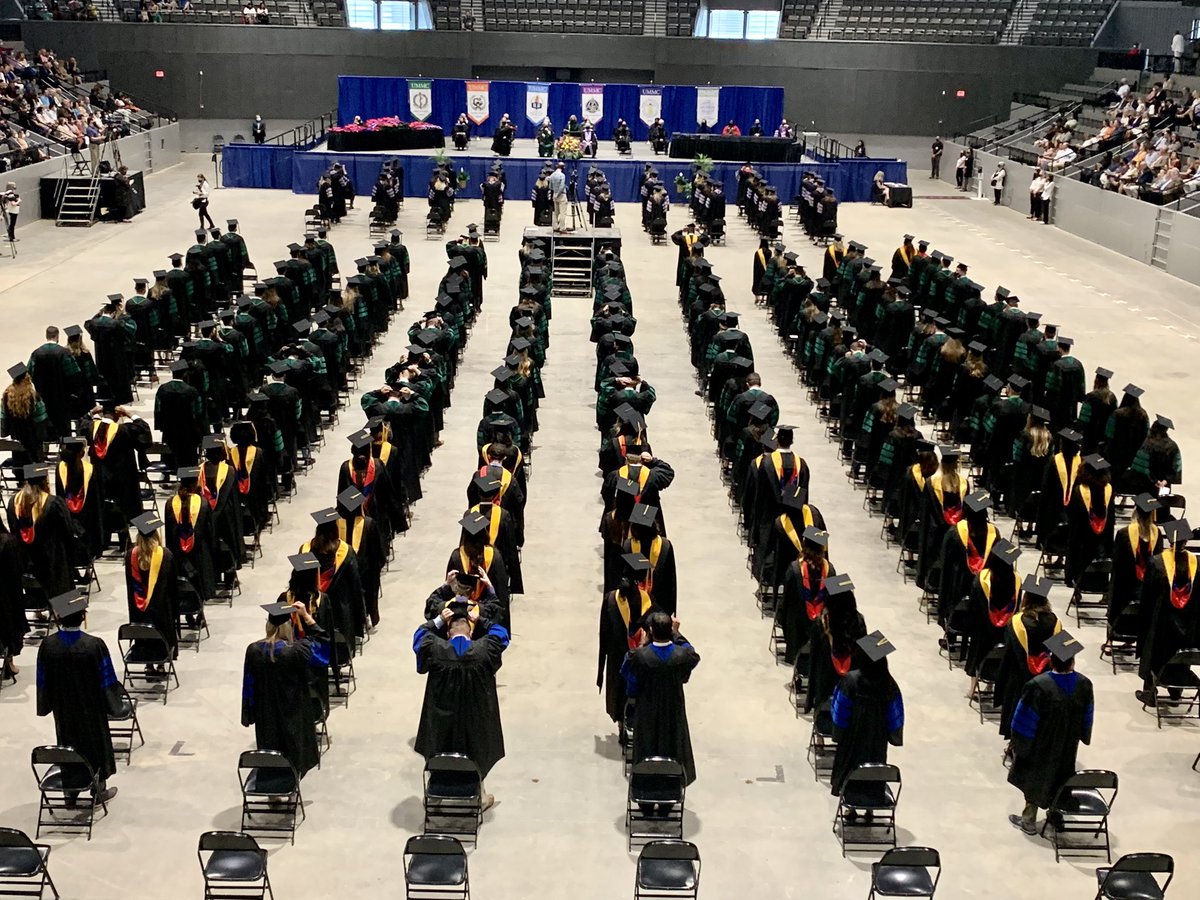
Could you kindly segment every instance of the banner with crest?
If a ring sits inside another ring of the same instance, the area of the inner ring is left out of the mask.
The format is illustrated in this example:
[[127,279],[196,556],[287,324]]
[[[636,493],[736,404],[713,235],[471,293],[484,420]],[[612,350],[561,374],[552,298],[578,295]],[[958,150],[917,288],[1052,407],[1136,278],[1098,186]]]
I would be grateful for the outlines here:
[[490,114],[489,103],[489,81],[466,81],[466,110],[468,119],[476,125],[480,125],[488,119]]
[[604,86],[595,84],[580,84],[582,116],[594,125],[602,119],[604,114]]
[[423,121],[427,120],[432,112],[432,81],[428,79],[408,79],[409,103],[409,115],[412,120]]
[[538,124],[548,115],[549,101],[549,85],[545,83],[527,83],[526,98],[526,116],[531,123]]
[[642,86],[640,91],[639,118],[645,125],[650,125],[661,116],[662,106],[662,88],[658,86]]

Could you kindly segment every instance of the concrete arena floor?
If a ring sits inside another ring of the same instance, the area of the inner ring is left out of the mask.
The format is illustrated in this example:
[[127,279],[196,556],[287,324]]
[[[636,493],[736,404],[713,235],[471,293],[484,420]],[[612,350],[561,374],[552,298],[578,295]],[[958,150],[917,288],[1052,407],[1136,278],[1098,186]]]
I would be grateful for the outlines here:
[[[678,555],[682,628],[704,657],[687,690],[699,778],[688,793],[685,835],[702,849],[704,897],[861,898],[868,894],[871,855],[843,860],[829,828],[835,802],[804,761],[809,723],[794,718],[758,612],[690,365],[673,285],[675,247],[649,245],[631,205],[617,211],[639,326],[635,340],[645,376],[659,391],[650,426],[655,449],[679,474],[663,501]],[[488,781],[497,798],[470,861],[475,896],[512,900],[570,895],[591,900],[630,895],[634,859],[623,848],[624,785],[615,738],[593,684],[600,571],[598,476],[594,473],[593,348],[587,341],[589,304],[557,301],[527,515],[526,576],[529,593],[515,603],[515,635],[499,679],[508,755]],[[709,253],[754,345],[765,388],[776,395],[813,470],[813,499],[828,519],[836,565],[853,575],[868,623],[894,639],[893,669],[906,695],[906,746],[892,753],[906,781],[899,813],[899,843],[935,846],[943,856],[942,893],[949,897],[1008,898],[1016,864],[1034,897],[1093,895],[1095,859],[1055,863],[1049,845],[1011,829],[1005,817],[1021,806],[1000,765],[1001,739],[966,706],[966,677],[937,656],[934,630],[916,610],[917,591],[894,574],[895,555],[878,544],[878,522],[866,518],[749,289],[753,235],[736,222],[725,245]],[[423,689],[409,649],[422,604],[456,539],[482,395],[507,338],[506,314],[515,297],[516,249],[529,209],[516,201],[508,208],[501,241],[487,245],[491,271],[483,314],[473,334],[414,523],[384,580],[383,623],[357,667],[359,691],[331,717],[332,749],[304,784],[308,816],[293,847],[267,841],[277,897],[396,897],[403,841],[420,827],[421,761],[411,750]],[[274,532],[263,537],[265,558],[243,573],[241,598],[209,612],[212,639],[179,660],[182,689],[140,714],[148,742],[111,781],[121,790],[91,841],[49,834],[52,872],[65,898],[199,897],[194,849],[200,831],[238,826],[237,754],[253,741],[238,722],[242,648],[262,634],[259,604],[273,599],[286,578],[287,556],[311,531],[307,512],[330,504],[347,434],[362,423],[356,408],[346,411]],[[1200,289],[915,176],[918,199],[912,211],[846,204],[840,228],[885,263],[905,231],[971,264],[971,276],[991,288],[1000,280],[1073,336],[1088,368],[1103,364],[1146,388],[1148,409],[1174,416],[1186,462],[1200,466],[1200,434],[1187,417]],[[191,243],[190,187],[208,156],[188,155],[183,165],[147,178],[151,209],[130,225],[68,231],[44,222],[21,230],[20,258],[0,260],[0,363],[26,358],[46,324],[71,325],[93,314],[107,292],[122,291]],[[1098,687],[1095,740],[1079,764],[1117,770],[1123,783],[1112,822],[1115,854],[1156,849],[1176,856],[1175,896],[1196,896],[1200,885],[1194,862],[1200,777],[1188,769],[1200,744],[1195,727],[1157,729],[1133,700],[1134,676],[1113,674],[1097,660],[1101,629],[1085,625],[1082,667]],[[34,831],[37,796],[26,762],[31,746],[53,741],[52,723],[34,716],[33,651],[24,652],[20,680],[0,695],[0,824]],[[220,191],[211,202],[214,219],[240,218],[253,260],[270,263],[301,231],[306,198],[279,191]],[[412,297],[360,383],[371,387],[404,343],[403,329],[431,297],[445,260],[440,244],[422,240],[423,203],[411,200],[401,219],[413,256]],[[112,646],[126,610],[118,565],[103,563],[89,627]],[[369,250],[365,211],[358,210],[330,235],[343,261]],[[821,256],[789,222],[784,236],[815,272]],[[461,228],[482,215],[474,201],[459,203],[452,224]],[[687,220],[680,206],[671,212],[672,229]]]

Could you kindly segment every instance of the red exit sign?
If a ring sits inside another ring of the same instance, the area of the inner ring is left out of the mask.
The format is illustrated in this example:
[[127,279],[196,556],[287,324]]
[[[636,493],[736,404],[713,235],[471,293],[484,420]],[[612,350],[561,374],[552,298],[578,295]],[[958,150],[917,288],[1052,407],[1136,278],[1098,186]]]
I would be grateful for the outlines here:
[[165,74],[164,70],[155,70],[154,75],[155,78],[161,79],[165,77]]
[[966,91],[962,89],[958,89],[955,94],[957,98],[965,98],[966,94]]

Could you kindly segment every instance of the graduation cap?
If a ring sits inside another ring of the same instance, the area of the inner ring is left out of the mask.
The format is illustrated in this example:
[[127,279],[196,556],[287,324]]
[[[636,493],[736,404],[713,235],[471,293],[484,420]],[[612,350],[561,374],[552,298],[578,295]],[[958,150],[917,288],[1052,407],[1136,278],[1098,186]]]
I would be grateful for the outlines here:
[[821,547],[827,547],[829,542],[829,532],[814,526],[808,526],[803,530],[802,535],[803,540],[813,545]]
[[952,326],[945,329],[946,333],[952,337],[958,339],[965,335],[965,331],[957,326]]
[[892,642],[878,630],[861,638],[857,641],[857,645],[872,663],[880,662],[896,649]]
[[884,393],[893,393],[899,388],[899,384],[894,379],[886,378],[878,382],[877,388]]
[[61,449],[65,451],[78,451],[83,449],[87,446],[87,442],[83,437],[65,437],[60,443]]
[[222,449],[224,446],[224,436],[221,434],[208,434],[202,440],[201,445],[202,449],[206,451],[212,449]]
[[942,259],[943,263],[948,264],[953,262],[954,258],[950,256],[943,254]]
[[1016,390],[1021,391],[1030,384],[1029,379],[1017,374],[1009,375],[1008,384]]
[[1011,292],[1006,287],[1002,286],[998,286],[995,292],[996,296],[1002,298],[1006,299],[1011,296]]
[[50,472],[50,466],[39,464],[27,464],[22,467],[22,477],[25,482],[38,482],[46,479]]
[[940,316],[935,316],[934,320],[935,324],[945,331],[950,324],[950,320],[948,318]]
[[514,321],[514,325],[519,328],[526,328],[534,326],[534,320],[526,315],[518,318]]
[[501,480],[493,475],[487,474],[476,474],[472,479],[472,485],[481,492],[482,496],[489,497],[499,492],[501,485]]
[[1077,639],[1064,630],[1043,641],[1044,648],[1056,660],[1061,663],[1066,663],[1072,659],[1085,648],[1078,639]]
[[1073,429],[1064,427],[1057,432],[1057,436],[1061,439],[1070,443],[1079,444],[1083,439],[1083,435]]
[[961,450],[958,446],[944,445],[938,448],[940,456],[943,461],[954,461],[959,459],[961,455]]
[[1102,367],[1098,367],[1095,371],[1095,375],[1102,378],[1106,379],[1110,379],[1113,375],[1113,371]]
[[134,279],[135,287],[139,287],[139,288],[148,286],[149,282],[149,279],[142,277],[138,277]]
[[719,316],[719,321],[724,325],[731,328],[736,327],[739,323],[739,314],[727,310]]
[[986,353],[988,348],[986,344],[978,341],[975,341],[968,344],[968,349],[978,354],[982,354]]
[[765,421],[770,414],[772,407],[763,401],[758,401],[750,406],[748,413],[751,418],[756,421]]
[[916,441],[915,446],[916,451],[920,453],[933,453],[936,449],[936,445],[928,440],[920,439]]
[[505,365],[501,365],[495,369],[490,373],[495,380],[503,382],[506,381],[514,375],[514,371]]
[[849,575],[845,574],[841,574],[825,580],[825,585],[827,596],[831,598],[848,594],[852,594],[854,590],[854,585]]
[[1179,544],[1183,544],[1190,540],[1193,536],[1192,530],[1186,519],[1180,519],[1162,523],[1160,526],[1164,534],[1166,541],[1173,545]]
[[651,506],[644,504],[637,504],[630,515],[629,520],[630,524],[645,527],[654,527],[657,521],[659,511],[657,507]]
[[1145,393],[1144,389],[1131,383],[1126,385],[1123,390],[1123,393],[1133,397],[1134,398],[1140,398]]
[[75,589],[54,597],[50,598],[48,602],[56,618],[60,620],[85,612],[88,608],[89,602],[87,594],[83,590]]
[[504,363],[511,368],[515,369],[521,363],[521,357],[516,354],[510,354],[504,358]]
[[704,283],[699,286],[698,290],[705,294],[717,294],[718,290],[717,286],[713,283]]
[[200,478],[200,467],[179,467],[176,472],[176,476],[181,483],[196,481]]
[[896,414],[898,418],[908,421],[915,421],[917,410],[916,406],[912,404],[906,403],[897,407]]
[[884,363],[888,360],[889,356],[880,349],[881,348],[876,347],[867,354],[867,358],[873,362]]
[[1022,584],[1022,591],[1047,600],[1053,583],[1049,578],[1039,578],[1032,575],[1027,575]]
[[267,365],[268,370],[274,375],[278,375],[280,376],[286,374],[290,368],[289,364],[283,360],[275,360]]
[[647,572],[652,569],[652,564],[650,560],[640,553],[626,553],[622,555],[622,560],[625,566],[635,574],[639,574]]
[[1031,312],[1027,311],[1025,314],[1025,319],[1035,327],[1042,317],[1041,312]]
[[438,329],[432,328],[424,328],[417,332],[414,339],[419,343],[427,347],[440,339],[441,333]]
[[1030,411],[1030,414],[1035,421],[1046,423],[1050,422],[1050,412],[1043,407],[1037,406],[1033,406]]
[[311,322],[307,319],[301,319],[292,324],[292,328],[297,334],[304,335],[309,333],[311,329]]
[[362,507],[365,501],[364,497],[356,487],[350,486],[337,495],[337,503],[339,508],[350,513],[357,513]]
[[1174,428],[1174,424],[1171,419],[1162,415],[1156,415],[1156,424],[1167,430]]
[[355,274],[346,279],[347,284],[358,286],[370,283],[370,279],[365,276]]
[[1083,463],[1092,471],[1098,474],[1111,469],[1111,465],[1104,457],[1099,454],[1091,454],[1083,458]]
[[312,321],[315,325],[322,326],[326,324],[330,319],[330,314],[322,309],[313,314]]
[[364,429],[350,435],[347,439],[353,448],[357,450],[365,449],[371,445],[372,441],[370,430]]
[[933,259],[939,261],[942,259],[943,255],[940,250],[935,250],[929,255]]
[[795,429],[795,425],[781,424],[776,427],[776,437],[786,440],[793,438]]
[[973,513],[984,513],[993,506],[991,496],[985,491],[980,490],[968,494],[963,500],[963,504],[967,510]]
[[991,556],[999,560],[1011,568],[1015,567],[1017,561],[1022,552],[1018,546],[1011,542],[1003,538],[997,538],[992,545]]
[[336,508],[331,507],[316,511],[310,514],[314,522],[319,526],[333,524],[340,518]]
[[1135,499],[1135,505],[1140,512],[1147,514],[1154,512],[1161,508],[1161,503],[1149,493],[1141,493]]
[[778,441],[776,440],[774,430],[768,429],[759,439],[759,443],[765,452],[771,452],[778,448]]
[[216,320],[208,319],[197,323],[197,328],[202,332],[207,332],[216,327],[220,323]]
[[794,263],[798,260],[798,254],[793,251],[790,251],[784,254],[784,258],[788,261]]
[[229,322],[235,319],[236,315],[236,310],[232,308],[224,309],[218,312],[218,318],[224,322]]
[[82,333],[82,328],[78,324],[65,327],[64,332],[68,339],[80,336]]
[[609,370],[614,376],[621,377],[626,377],[630,372],[630,370],[626,363],[628,361],[619,359],[610,364]]
[[635,497],[641,493],[641,486],[636,482],[627,478],[618,478],[615,487],[616,492],[630,495]]
[[163,521],[155,512],[147,512],[134,518],[131,523],[141,535],[149,536],[157,533],[158,529],[164,525]]
[[802,512],[807,505],[807,491],[803,488],[798,487],[793,489],[789,489],[782,493],[780,499],[780,503],[784,508],[798,512]]
[[112,303],[116,303],[123,300],[123,295],[119,293],[115,293],[106,295],[107,299]]
[[180,262],[184,259],[184,255],[179,253],[173,253],[167,257],[174,263]]
[[1059,336],[1057,339],[1057,343],[1059,347],[1069,349],[1074,343],[1074,338]]
[[368,261],[366,257],[354,259],[355,265],[359,268],[364,268],[368,265]]
[[509,394],[498,388],[494,388],[485,395],[486,401],[494,405],[500,405],[506,402],[509,398]]
[[14,382],[26,376],[29,371],[25,363],[18,363],[7,370],[9,375]]
[[522,337],[518,337],[513,339],[510,343],[513,349],[519,352],[527,349],[531,346],[531,342],[526,338]]
[[450,268],[455,269],[463,268],[467,266],[467,260],[459,254],[449,259],[448,264]]
[[281,625],[289,621],[295,609],[290,603],[282,602],[277,602],[273,603],[260,605],[260,608],[266,612],[268,616],[268,623],[275,625]]
[[237,298],[237,309],[246,309],[254,305],[254,299],[244,294]]
[[470,536],[478,536],[489,528],[490,522],[488,518],[477,512],[467,511],[458,522],[461,528]]
[[993,392],[997,393],[1003,388],[1004,382],[997,376],[989,374],[984,379],[983,383],[985,388]]
[[207,233],[205,229],[202,228],[195,230],[194,235],[199,239],[203,239],[207,237]]

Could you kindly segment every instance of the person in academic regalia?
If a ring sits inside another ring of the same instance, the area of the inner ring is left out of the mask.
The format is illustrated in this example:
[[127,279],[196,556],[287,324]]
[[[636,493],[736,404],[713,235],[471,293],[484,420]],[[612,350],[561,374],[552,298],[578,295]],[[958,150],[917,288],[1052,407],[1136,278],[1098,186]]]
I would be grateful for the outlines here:
[[701,658],[695,649],[679,632],[679,621],[661,610],[654,610],[647,618],[640,646],[631,650],[621,669],[627,697],[633,701],[631,721],[633,732],[632,760],[636,763],[647,758],[662,757],[675,760],[683,767],[686,786],[695,781],[696,772],[686,708],[684,687]]
[[269,505],[274,495],[273,468],[266,446],[259,446],[257,428],[252,420],[240,420],[231,424],[227,452],[228,460],[236,479],[236,488],[244,523],[243,532],[257,533],[267,524],[270,516]]
[[244,282],[244,272],[251,265],[245,240],[238,232],[239,222],[235,219],[228,219],[227,224],[227,231],[218,239],[228,248],[230,264],[230,289],[236,293],[240,293]]
[[64,501],[51,494],[48,482],[50,467],[30,464],[23,467],[22,474],[25,483],[10,499],[7,509],[8,530],[19,542],[23,564],[17,571],[6,573],[4,577],[18,577],[22,571],[32,575],[49,598],[71,591],[75,584],[74,562],[77,557],[76,536],[70,513]]
[[44,403],[30,376],[25,363],[18,363],[7,370],[13,382],[0,394],[0,435],[17,441],[23,449],[13,453],[13,464],[18,465],[43,461],[48,417]]
[[[518,519],[511,504],[506,504],[500,493],[502,481],[489,472],[488,476],[475,474],[468,489],[468,503],[472,503],[469,512],[481,515],[488,520],[487,542],[499,551],[507,576],[507,590],[513,594],[525,594],[520,550],[524,542],[523,519]],[[510,490],[517,490],[515,481],[509,481]]]
[[351,435],[351,457],[341,464],[338,479],[338,493],[352,486],[364,496],[363,513],[375,521],[385,547],[391,544],[397,530],[393,523],[405,520],[403,508],[403,494],[397,492],[397,486],[392,483],[387,466],[373,456],[374,443],[370,430],[364,430]]
[[1194,534],[1186,519],[1162,523],[1161,529],[1164,539],[1162,552],[1155,556],[1146,572],[1140,596],[1141,638],[1138,646],[1139,674],[1142,679],[1142,690],[1135,695],[1144,706],[1152,707],[1156,705],[1154,677],[1166,675],[1176,682],[1187,673],[1167,671],[1169,661],[1178,650],[1196,647],[1200,636],[1200,591],[1198,587],[1198,557],[1185,548]]
[[374,629],[381,619],[379,605],[381,575],[387,561],[387,548],[375,520],[363,513],[364,498],[357,488],[348,487],[337,496],[337,510],[340,516],[337,524],[339,540],[349,544],[357,559],[370,628]]
[[[177,579],[183,573],[177,568],[175,555],[162,545],[158,530],[164,523],[154,512],[142,514],[132,523],[135,530],[134,538],[125,555],[124,566],[129,622],[153,626],[159,632],[173,659],[178,656],[177,626],[179,617]],[[130,663],[140,659],[160,657],[162,650],[157,641],[146,642],[136,641],[131,649]],[[164,667],[147,665],[147,675],[165,676]],[[150,647],[139,647],[143,643],[156,644]]]
[[1125,474],[1121,487],[1126,491],[1168,492],[1182,481],[1182,460],[1179,446],[1167,433],[1174,428],[1173,420],[1158,414],[1144,442],[1135,455],[1129,469]]
[[852,669],[858,640],[867,634],[865,620],[858,610],[852,581],[849,575],[843,574],[827,578],[825,582],[826,597],[823,611],[811,624],[809,643],[807,691],[804,702],[804,712],[812,712],[830,701],[839,682]]
[[131,413],[110,398],[100,400],[90,423],[90,458],[100,477],[106,507],[110,507],[112,516],[119,521],[109,522],[107,513],[105,522],[106,534],[123,527],[142,512],[139,455],[151,442],[150,426],[139,416]]
[[[310,688],[310,667],[324,665],[315,652],[315,643],[326,635],[302,600],[298,599],[291,603],[273,603],[262,606],[268,615],[265,637],[248,645],[244,657],[241,712],[241,722],[244,727],[254,726],[256,749],[280,752],[296,769],[301,777],[318,764],[320,755],[315,726],[321,715]],[[304,638],[297,638],[292,617],[298,618],[304,629]],[[287,793],[289,788],[284,785],[279,793]]]
[[[0,578],[0,682],[14,680],[20,671],[14,660],[20,654],[24,643],[24,637],[30,629],[25,613],[22,580],[16,577]],[[20,540],[11,534],[0,520],[0,568],[6,573],[16,573],[22,571]]]
[[614,500],[617,482],[625,478],[632,481],[638,486],[637,502],[656,507],[661,511],[661,493],[673,483],[675,475],[674,469],[665,461],[654,456],[642,443],[625,443],[625,462],[605,477],[601,492],[606,505],[611,506]]
[[762,587],[776,590],[785,582],[790,565],[802,557],[804,544],[803,534],[808,528],[826,529],[825,521],[819,509],[807,502],[807,491],[797,487],[784,488],[777,505],[778,514],[772,522],[765,544],[757,547],[757,553],[752,556],[752,571]]
[[[495,675],[502,664],[502,655],[510,640],[508,632],[497,622],[480,623],[481,613],[464,601],[458,601],[445,608],[437,618],[422,623],[415,632],[413,640],[418,672],[427,676],[421,714],[414,749],[427,760],[440,753],[462,753],[473,761],[484,779],[505,753]],[[494,802],[493,795],[483,792],[481,806],[486,811]],[[473,641],[471,632],[484,628],[484,637]]]
[[101,482],[87,453],[87,442],[82,438],[65,438],[60,445],[60,457],[55,469],[55,494],[65,502],[73,524],[73,531],[78,538],[76,564],[80,568],[85,567],[87,561],[96,559],[103,552],[108,536],[104,531],[102,519],[103,493]]
[[[613,589],[605,593],[600,607],[597,674],[596,687],[604,691],[606,711],[613,722],[619,725],[624,721],[627,697],[625,680],[621,670],[627,655],[641,645],[649,616],[655,608],[650,592],[644,584],[653,566],[648,558],[638,553],[621,554],[619,561],[620,572]],[[624,742],[624,729],[618,728]]]
[[365,636],[367,618],[366,605],[356,554],[348,542],[339,538],[338,522],[341,517],[334,507],[311,513],[316,526],[313,538],[300,546],[298,553],[313,553],[320,565],[311,573],[319,591],[327,596],[331,605],[331,625],[348,644],[352,653],[356,639]]
[[967,597],[961,630],[967,645],[964,662],[964,670],[972,679],[970,694],[974,693],[983,660],[992,649],[1003,644],[1006,627],[1021,606],[1021,578],[1015,565],[1021,554],[1020,549],[1006,539],[998,538],[994,543],[982,569],[973,580]]
[[643,556],[652,564],[638,585],[650,593],[653,605],[672,616],[676,616],[678,599],[676,566],[673,545],[661,530],[659,509],[643,502],[635,505],[629,519],[629,536],[623,543],[621,549],[623,553]]
[[[82,591],[72,590],[52,598],[51,604],[60,629],[47,635],[39,647],[37,659],[37,716],[54,716],[57,745],[74,748],[88,761],[98,779],[94,802],[108,802],[117,792],[116,787],[107,787],[107,780],[116,770],[108,715],[122,710],[123,698],[108,648],[103,639],[83,632],[88,601]],[[64,766],[63,779],[69,800],[90,787],[86,772]]]
[[1130,384],[1125,386],[1120,404],[1109,418],[1104,432],[1103,453],[1112,466],[1113,480],[1120,482],[1131,465],[1138,451],[1148,435],[1150,426],[1148,415],[1141,405],[1140,398],[1145,391],[1136,385]]
[[1029,575],[1022,582],[1020,612],[1012,617],[1004,629],[1005,652],[996,678],[994,691],[1000,707],[999,732],[1004,738],[1010,738],[1013,714],[1024,689],[1029,680],[1045,671],[1049,663],[1049,655],[1044,643],[1062,630],[1061,622],[1051,608],[1049,598],[1050,580]]
[[202,601],[213,600],[217,590],[217,575],[214,561],[217,547],[213,513],[205,499],[199,484],[199,469],[195,467],[182,467],[178,470],[179,484],[177,491],[164,506],[165,544],[173,558],[176,575],[187,579]]
[[192,382],[192,364],[185,360],[174,360],[170,366],[172,380],[162,383],[155,393],[154,408],[155,428],[161,432],[164,444],[169,448],[171,458],[168,464],[170,468],[196,466],[199,456],[200,443],[207,429],[207,419],[202,395]]
[[1066,512],[1067,526],[1067,538],[1064,579],[1068,587],[1072,587],[1088,565],[1095,559],[1109,557],[1112,548],[1115,517],[1112,486],[1109,472],[1110,466],[1103,457],[1092,455],[1084,458],[1079,477]]
[[199,486],[202,497],[210,511],[214,538],[213,559],[218,572],[231,579],[233,570],[241,567],[245,553],[242,517],[236,477],[228,461],[224,435],[209,435],[203,439],[204,458],[199,467]]
[[903,746],[904,709],[901,691],[889,671],[887,656],[896,648],[879,630],[858,639],[855,656],[858,665],[845,676],[835,689],[831,703],[831,715],[836,746],[831,773],[831,794],[840,797],[846,778],[861,765],[869,763],[882,764],[887,762],[889,746]]
[[665,153],[667,148],[668,137],[664,121],[660,118],[656,118],[650,126],[648,130],[648,140],[655,154]]
[[96,361],[107,395],[119,403],[130,403],[133,399],[130,385],[134,378],[133,361],[135,340],[139,339],[135,322],[123,311],[121,294],[109,295],[109,300],[85,326],[96,347]]
[[690,222],[682,229],[671,234],[671,240],[678,248],[678,255],[676,275],[676,285],[681,288],[684,284],[685,262],[692,256],[693,248],[699,244],[701,237],[694,222]]
[[469,125],[465,113],[459,116],[452,129],[452,138],[456,150],[463,150],[467,149],[470,135],[469,132]]
[[505,157],[510,155],[517,130],[516,126],[511,122],[506,112],[501,118],[495,131],[491,148],[492,152]]
[[891,277],[902,279],[907,278],[916,251],[913,242],[913,235],[905,233],[901,246],[894,252],[891,262]]
[[621,154],[630,152],[631,146],[631,133],[628,125],[623,119],[619,119],[613,133],[613,138],[616,150]]
[[34,350],[27,363],[30,376],[43,400],[48,418],[48,429],[51,437],[64,437],[72,431],[72,423],[78,412],[78,401],[85,389],[80,368],[71,352],[59,344],[59,328],[50,325],[46,330],[46,343]]
[[467,504],[471,506],[489,501],[501,505],[511,516],[518,546],[524,546],[524,514],[526,499],[521,484],[521,479],[515,476],[505,464],[508,449],[499,441],[491,443],[487,461],[477,471],[468,484],[466,491]]
[[[1159,501],[1146,492],[1136,496],[1132,522],[1114,534],[1111,578],[1106,597],[1108,623],[1114,626],[1129,606],[1140,602],[1144,581],[1152,561],[1161,551],[1163,540],[1162,530],[1156,523],[1156,513],[1161,507]],[[1141,617],[1144,622],[1149,617]]]
[[[1028,834],[1037,834],[1036,818],[1039,808],[1049,808],[1064,783],[1076,773],[1078,744],[1090,744],[1094,717],[1094,694],[1091,680],[1075,671],[1075,657],[1083,648],[1079,641],[1064,631],[1045,642],[1050,659],[1050,670],[1036,676],[1025,685],[1013,717],[1010,747],[1013,761],[1007,781],[1021,790],[1025,801],[1022,813],[1009,816],[1010,824]],[[1063,823],[1052,818],[1048,826],[1058,829]]]
[[910,533],[913,537],[913,549],[920,550],[919,542],[926,486],[929,480],[939,469],[939,461],[936,452],[936,445],[918,436],[912,442],[913,455],[907,466],[898,473],[892,493],[888,495],[885,509],[896,516],[896,526],[895,533],[902,543],[908,542]]
[[499,532],[494,542],[492,538],[492,520],[487,511],[482,511],[477,507],[466,511],[458,523],[461,528],[459,545],[450,555],[446,564],[447,573],[458,572],[468,576],[478,576],[481,580],[470,593],[469,600],[478,601],[487,589],[494,595],[495,607],[487,617],[503,626],[511,633],[511,599],[512,591],[506,558],[499,546]]
[[982,490],[965,495],[962,501],[963,517],[952,527],[947,529],[940,549],[941,559],[941,574],[938,586],[938,624],[946,626],[952,615],[966,599],[972,583],[980,573],[999,535],[997,528],[988,521],[988,511],[992,506],[991,497]]
[[1013,444],[1011,478],[1006,490],[1005,505],[1008,510],[1015,513],[1021,509],[1032,492],[1041,488],[1046,476],[1047,467],[1052,459],[1052,433],[1050,429],[1050,413],[1042,407],[1032,407],[1026,425]]
[[785,648],[784,661],[790,665],[795,665],[802,652],[806,649],[812,634],[812,627],[824,611],[827,594],[826,582],[838,573],[828,558],[829,532],[814,526],[803,529],[800,556],[789,565],[783,579],[783,592],[776,605],[775,622],[783,633]]
[[1083,434],[1082,450],[1087,454],[1096,452],[1104,438],[1109,420],[1117,406],[1116,396],[1109,387],[1109,380],[1113,374],[1111,370],[1097,367],[1094,378],[1092,390],[1083,397],[1079,410],[1077,423],[1074,427]]
[[946,533],[961,520],[963,512],[963,499],[971,490],[970,480],[959,471],[959,448],[946,446],[940,449],[941,462],[937,471],[927,479],[920,514],[920,554],[918,562],[917,583],[922,589],[934,590],[938,585],[930,579],[936,570]]

